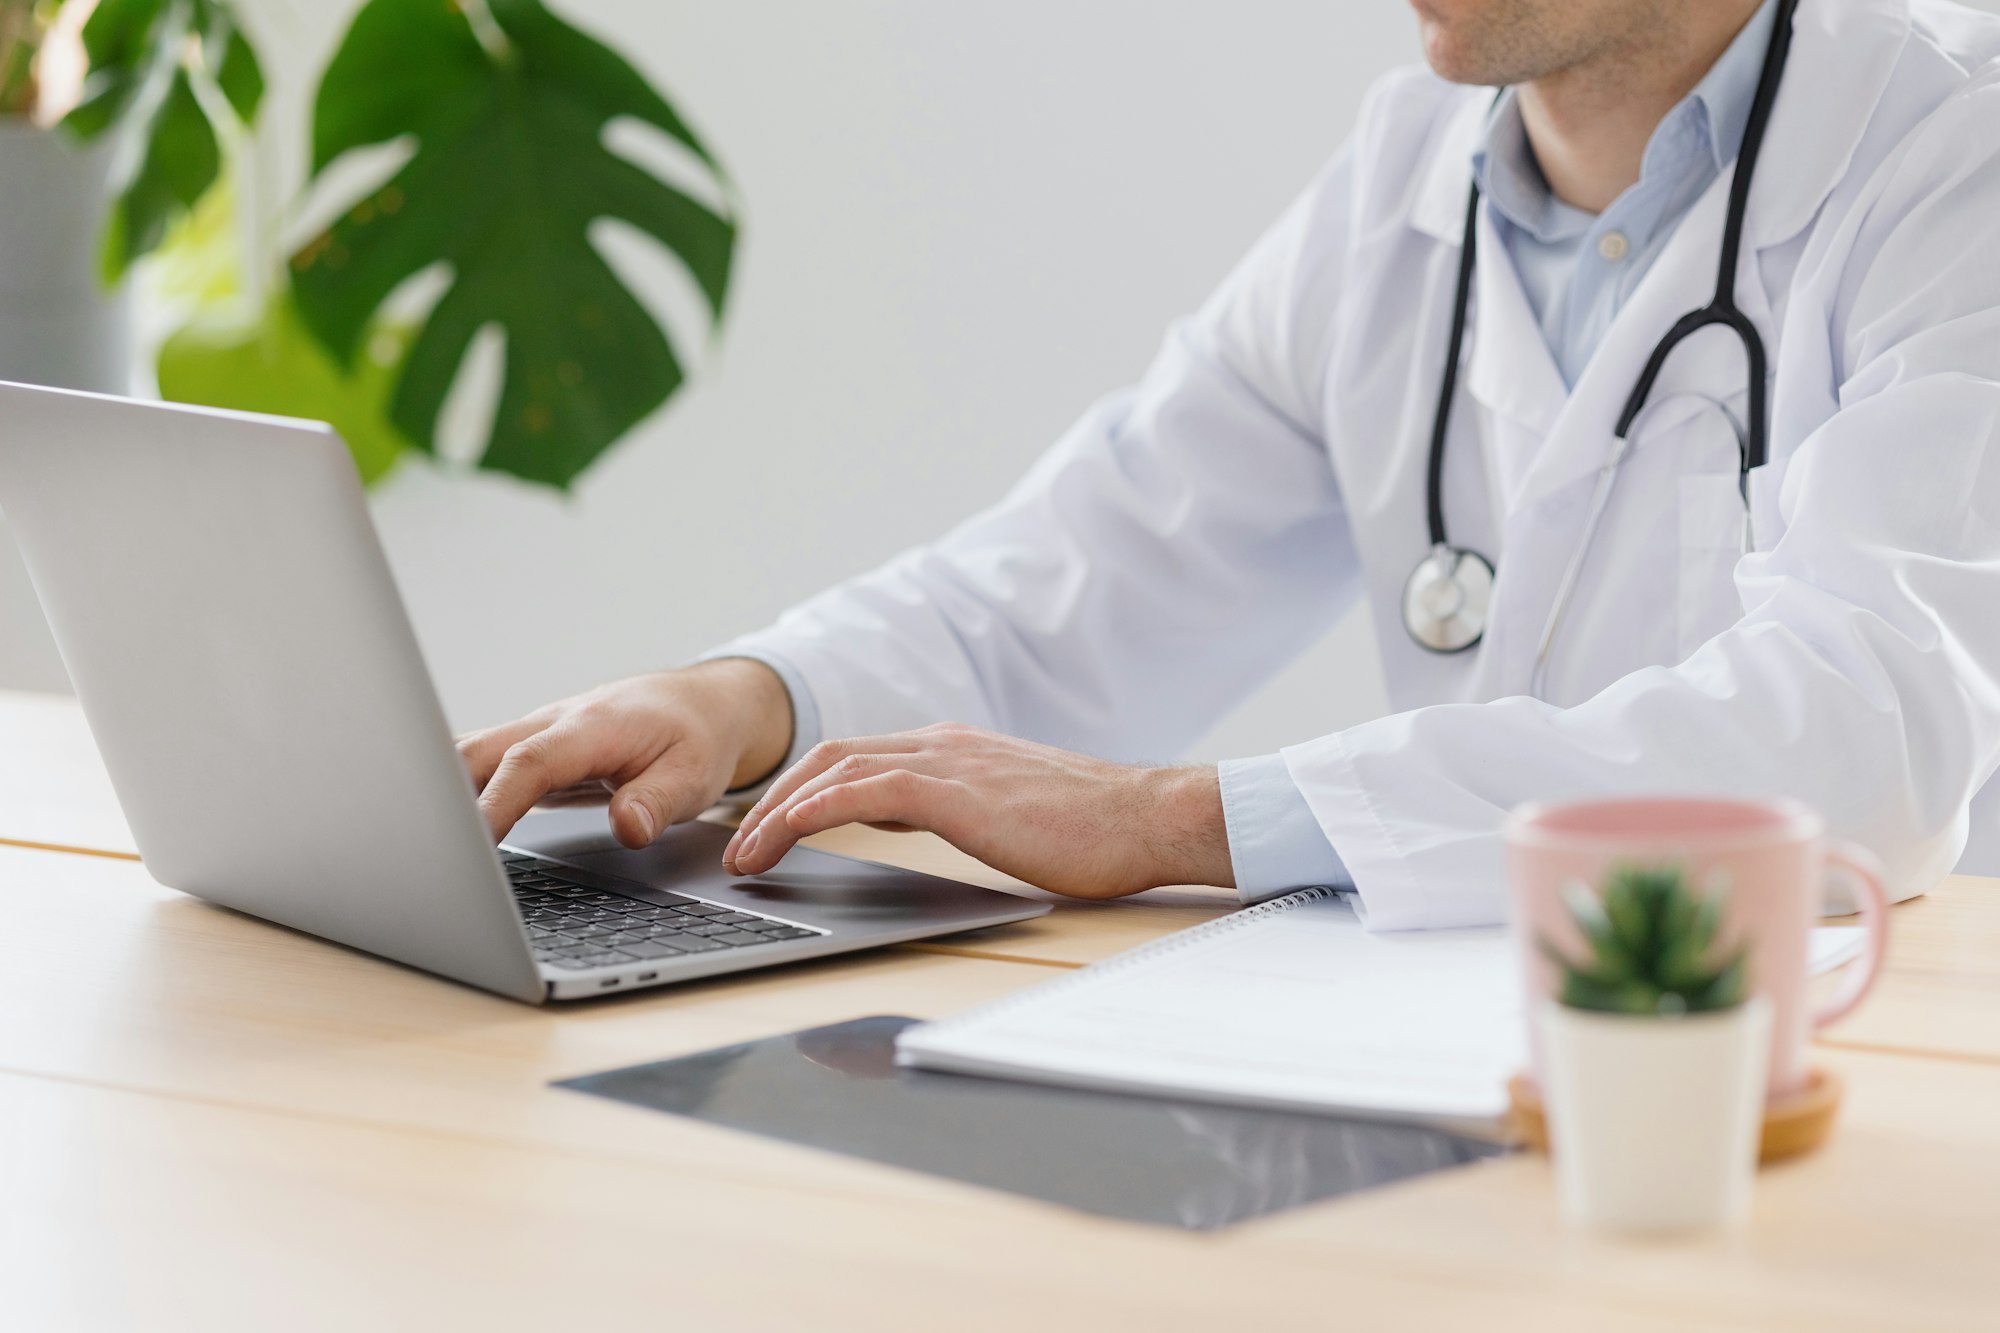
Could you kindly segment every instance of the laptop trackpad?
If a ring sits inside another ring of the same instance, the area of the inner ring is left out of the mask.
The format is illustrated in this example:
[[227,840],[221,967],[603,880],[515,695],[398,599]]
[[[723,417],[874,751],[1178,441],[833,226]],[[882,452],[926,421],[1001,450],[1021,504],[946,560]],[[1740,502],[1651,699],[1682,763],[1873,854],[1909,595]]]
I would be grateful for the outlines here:
[[995,912],[1039,906],[996,891],[908,871],[796,847],[774,872],[742,880],[722,870],[720,858],[733,830],[701,821],[675,826],[648,848],[632,852],[616,842],[603,807],[579,807],[536,812],[521,822],[506,842],[589,869],[662,889],[680,891],[818,925],[882,923],[992,917]]

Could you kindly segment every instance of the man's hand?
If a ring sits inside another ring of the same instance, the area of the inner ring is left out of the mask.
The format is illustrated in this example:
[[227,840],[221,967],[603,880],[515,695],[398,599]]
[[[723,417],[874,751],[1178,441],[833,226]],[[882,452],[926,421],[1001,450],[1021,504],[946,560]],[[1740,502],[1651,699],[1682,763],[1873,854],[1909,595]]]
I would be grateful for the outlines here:
[[619,842],[633,848],[648,846],[666,827],[701,814],[727,790],[761,779],[784,759],[793,723],[789,695],[777,674],[757,661],[726,659],[620,681],[548,706],[516,722],[461,737],[457,746],[480,793],[480,806],[497,841],[531,808],[550,794],[595,780],[612,786],[611,823]]
[[1075,897],[1110,898],[1166,884],[1234,885],[1217,774],[1213,768],[1148,768],[1120,765],[955,724],[943,724],[908,733],[823,743],[780,777],[751,811],[724,853],[724,865],[739,876],[770,871],[802,836],[858,821],[932,831],[986,864],[1042,888]]

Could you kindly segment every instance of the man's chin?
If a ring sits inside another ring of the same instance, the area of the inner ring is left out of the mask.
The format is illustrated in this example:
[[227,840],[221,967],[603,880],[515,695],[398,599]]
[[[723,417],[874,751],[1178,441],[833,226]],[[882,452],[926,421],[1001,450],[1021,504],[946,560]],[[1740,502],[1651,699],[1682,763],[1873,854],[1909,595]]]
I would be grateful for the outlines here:
[[1489,61],[1481,60],[1471,44],[1459,39],[1448,29],[1426,18],[1421,25],[1421,39],[1426,62],[1440,78],[1456,84],[1495,86],[1506,80],[1494,78]]

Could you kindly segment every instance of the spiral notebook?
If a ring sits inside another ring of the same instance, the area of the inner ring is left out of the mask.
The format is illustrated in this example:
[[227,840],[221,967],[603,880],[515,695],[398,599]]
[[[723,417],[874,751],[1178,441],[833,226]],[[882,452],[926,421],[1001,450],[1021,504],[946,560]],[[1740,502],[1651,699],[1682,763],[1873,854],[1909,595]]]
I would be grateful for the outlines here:
[[[1310,889],[1210,922],[965,1014],[909,1029],[898,1041],[898,1063],[943,1071],[1278,1108],[1457,1121],[1494,1121],[1507,1110],[1506,1080],[1527,1061],[1515,949],[1504,928],[1369,933],[1341,890]],[[1823,928],[1814,932],[1812,959],[1816,972],[1836,965],[1860,947],[1858,928]]]

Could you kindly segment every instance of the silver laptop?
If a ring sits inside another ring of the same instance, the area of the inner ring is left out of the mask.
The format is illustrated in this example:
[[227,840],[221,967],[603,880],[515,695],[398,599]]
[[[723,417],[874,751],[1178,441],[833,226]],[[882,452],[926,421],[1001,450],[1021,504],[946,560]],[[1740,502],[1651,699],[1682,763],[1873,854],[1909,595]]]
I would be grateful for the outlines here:
[[[603,813],[543,817],[496,850],[479,812],[341,441],[327,425],[0,383],[0,508],[13,530],[148,870],[162,883],[233,909],[531,1003],[619,992],[1033,918],[1045,903],[799,848],[772,874],[742,882],[719,867],[728,830],[702,822],[676,828],[645,853],[618,848]],[[532,651],[533,637],[495,626],[494,652]]]

